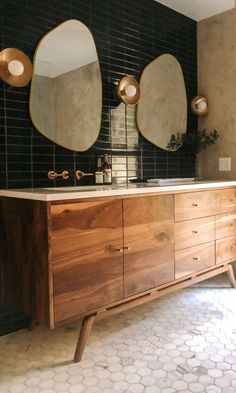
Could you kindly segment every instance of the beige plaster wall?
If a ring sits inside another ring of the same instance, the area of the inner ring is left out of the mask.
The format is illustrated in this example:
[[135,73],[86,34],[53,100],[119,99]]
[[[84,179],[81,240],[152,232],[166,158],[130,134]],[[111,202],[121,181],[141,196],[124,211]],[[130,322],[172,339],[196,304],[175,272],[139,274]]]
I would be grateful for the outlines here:
[[[220,133],[220,138],[215,145],[208,147],[206,151],[201,154],[200,163],[201,174],[204,178],[223,179],[236,179],[236,11],[234,9],[203,20],[198,23],[198,92],[206,94],[209,101],[209,113],[206,117],[199,120],[199,129],[205,128],[210,129],[216,128]],[[218,161],[219,157],[231,157],[232,163],[232,170],[229,172],[220,172],[218,168]]]

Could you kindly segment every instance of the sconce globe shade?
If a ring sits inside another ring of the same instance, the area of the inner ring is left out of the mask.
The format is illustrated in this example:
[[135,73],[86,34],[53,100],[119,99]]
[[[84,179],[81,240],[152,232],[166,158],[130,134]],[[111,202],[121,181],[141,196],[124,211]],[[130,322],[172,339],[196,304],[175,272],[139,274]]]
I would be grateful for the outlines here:
[[11,75],[15,76],[19,76],[23,75],[24,71],[24,67],[23,63],[18,60],[13,60],[8,63],[8,70]]
[[125,94],[130,97],[134,97],[136,95],[137,91],[136,87],[133,85],[130,85],[126,86],[125,90]]

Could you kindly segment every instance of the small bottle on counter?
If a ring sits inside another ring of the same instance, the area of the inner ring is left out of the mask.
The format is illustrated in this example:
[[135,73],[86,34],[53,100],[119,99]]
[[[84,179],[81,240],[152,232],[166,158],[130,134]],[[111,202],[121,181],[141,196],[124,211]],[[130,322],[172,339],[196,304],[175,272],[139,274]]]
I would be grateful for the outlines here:
[[97,166],[95,174],[95,184],[103,184],[103,176],[102,163],[102,159],[103,158],[99,157],[97,159]]
[[112,184],[112,174],[111,161],[111,157],[106,154],[104,155],[103,170],[103,183],[106,184]]

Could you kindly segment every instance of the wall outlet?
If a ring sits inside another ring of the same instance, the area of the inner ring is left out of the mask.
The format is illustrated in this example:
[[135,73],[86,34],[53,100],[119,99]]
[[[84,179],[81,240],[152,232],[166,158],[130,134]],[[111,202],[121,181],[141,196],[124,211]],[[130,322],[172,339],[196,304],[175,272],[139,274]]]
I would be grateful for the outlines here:
[[231,171],[231,157],[221,157],[223,158],[219,158],[219,171]]

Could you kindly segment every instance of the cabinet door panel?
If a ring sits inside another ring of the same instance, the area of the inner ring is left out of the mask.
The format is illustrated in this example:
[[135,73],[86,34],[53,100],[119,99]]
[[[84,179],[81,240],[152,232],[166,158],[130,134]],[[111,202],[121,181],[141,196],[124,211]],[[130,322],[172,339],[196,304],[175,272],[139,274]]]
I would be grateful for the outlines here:
[[90,311],[123,298],[123,255],[119,250],[122,246],[123,239],[122,224],[122,201],[95,201],[60,205],[55,205],[51,207],[52,219],[52,250],[55,320],[56,323]]
[[124,224],[124,254],[124,289],[126,297],[149,289],[170,281],[174,280],[174,221],[173,198],[172,194],[167,196],[157,196],[141,197],[123,200]]
[[216,242],[216,263],[218,264],[223,263],[228,261],[232,261],[236,259],[236,236],[230,236],[230,237],[219,239]]

